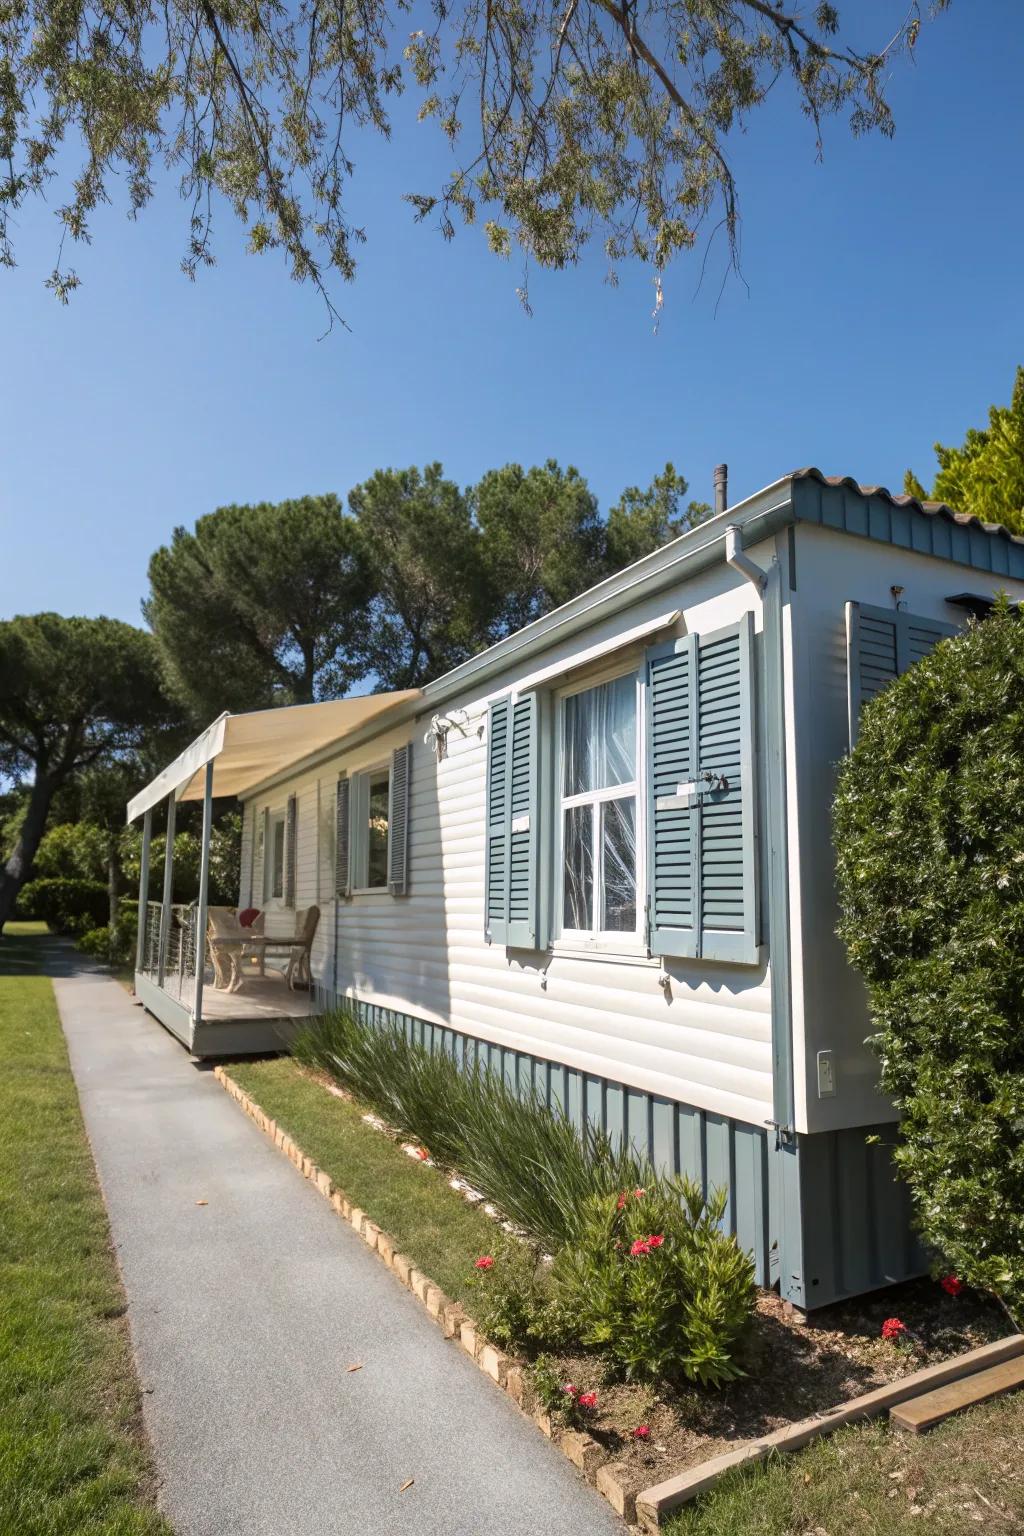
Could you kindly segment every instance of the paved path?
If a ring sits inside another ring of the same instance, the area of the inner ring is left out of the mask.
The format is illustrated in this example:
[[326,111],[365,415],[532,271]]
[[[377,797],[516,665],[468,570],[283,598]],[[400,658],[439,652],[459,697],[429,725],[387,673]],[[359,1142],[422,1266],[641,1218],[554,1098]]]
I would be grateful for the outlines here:
[[355,1536],[622,1536],[622,1527],[606,1504],[458,1349],[443,1339],[424,1311],[241,1112],[216,1082],[109,977],[83,975],[55,979],[55,989],[127,1291],[130,1325],[162,1487],[162,1506],[178,1536]]

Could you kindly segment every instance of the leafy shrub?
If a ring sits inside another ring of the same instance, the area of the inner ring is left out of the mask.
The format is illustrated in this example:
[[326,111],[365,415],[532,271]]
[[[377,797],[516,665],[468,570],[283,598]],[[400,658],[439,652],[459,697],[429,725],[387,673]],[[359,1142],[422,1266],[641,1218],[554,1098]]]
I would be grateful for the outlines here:
[[121,902],[117,923],[113,929],[108,926],[92,928],[80,934],[75,941],[76,949],[117,968],[131,965],[135,956],[137,937],[137,914],[138,902]]
[[473,1277],[474,1292],[473,1315],[486,1337],[504,1349],[524,1354],[534,1353],[538,1348],[557,1348],[572,1339],[572,1325],[554,1294],[549,1264],[535,1246],[502,1234],[493,1246],[488,1267],[477,1269]]
[[496,1074],[462,1067],[452,1056],[425,1051],[397,1029],[365,1025],[345,1009],[317,1021],[296,1041],[295,1054],[307,1065],[327,1072],[368,1103],[401,1134],[426,1145],[437,1160],[455,1168],[502,1209],[505,1215],[551,1251],[576,1234],[583,1202],[594,1192],[610,1193],[654,1178],[649,1162],[629,1145],[620,1145],[590,1124],[578,1127],[532,1092],[522,1097]]
[[1024,818],[1024,624],[1002,604],[991,617],[937,648],[883,691],[864,711],[857,747],[840,770],[834,817],[842,937],[852,961],[867,982],[883,1087],[904,1116],[896,1160],[911,1189],[920,1230],[959,1276],[1024,1307]]
[[39,876],[45,878],[73,878],[105,883],[108,859],[107,837],[101,828],[87,821],[57,823],[48,829],[42,838],[33,861],[33,870]]
[[62,933],[84,932],[105,922],[109,912],[109,899],[106,886],[100,882],[60,877],[48,877],[29,881],[20,889],[15,912],[19,918],[44,920],[52,929]]
[[531,1374],[533,1387],[539,1402],[550,1417],[566,1428],[577,1430],[585,1430],[594,1410],[590,1395],[583,1393],[571,1382],[566,1381],[563,1372],[559,1371],[557,1364],[542,1354],[536,1361]]
[[723,1192],[706,1199],[694,1182],[682,1177],[622,1191],[618,1196],[592,1195],[585,1204],[581,1235],[556,1255],[553,1273],[555,1291],[583,1342],[605,1354],[614,1371],[631,1380],[686,1379],[715,1387],[742,1374],[735,1360],[735,1350],[751,1319],[754,1299],[753,1268],[750,1259],[721,1227],[727,1201]]

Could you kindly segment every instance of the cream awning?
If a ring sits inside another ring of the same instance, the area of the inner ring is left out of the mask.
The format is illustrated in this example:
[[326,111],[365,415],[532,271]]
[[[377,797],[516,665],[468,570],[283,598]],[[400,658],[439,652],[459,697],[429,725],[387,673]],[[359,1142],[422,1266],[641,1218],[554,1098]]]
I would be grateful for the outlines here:
[[420,696],[420,690],[414,689],[304,705],[288,706],[243,714],[219,716],[197,739],[128,803],[127,816],[129,823],[173,793],[178,800],[203,799],[206,764],[213,762],[213,796],[243,796],[247,791],[321,749],[339,744],[359,729],[401,705]]

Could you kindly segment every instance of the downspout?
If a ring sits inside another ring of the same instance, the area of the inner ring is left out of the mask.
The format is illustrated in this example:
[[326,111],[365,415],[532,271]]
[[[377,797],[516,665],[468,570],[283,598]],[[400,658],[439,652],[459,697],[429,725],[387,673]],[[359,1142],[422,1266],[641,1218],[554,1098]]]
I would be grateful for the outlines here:
[[725,532],[725,561],[755,587],[762,601],[764,661],[765,795],[769,858],[768,903],[768,934],[772,1007],[773,1119],[770,1123],[777,1135],[777,1145],[795,1140],[790,947],[786,743],[782,567],[777,558],[766,572],[742,550],[743,532],[740,525],[729,525]]

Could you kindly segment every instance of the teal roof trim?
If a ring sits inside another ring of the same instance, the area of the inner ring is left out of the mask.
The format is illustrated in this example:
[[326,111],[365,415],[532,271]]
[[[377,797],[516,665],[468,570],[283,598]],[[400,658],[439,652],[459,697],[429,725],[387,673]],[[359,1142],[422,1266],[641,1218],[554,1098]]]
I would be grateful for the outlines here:
[[825,476],[814,468],[797,471],[792,476],[792,503],[795,520],[882,542],[1009,579],[1024,581],[1024,539],[997,524],[989,524],[937,502],[922,502],[910,496],[894,495],[883,487],[863,487],[851,479]]

